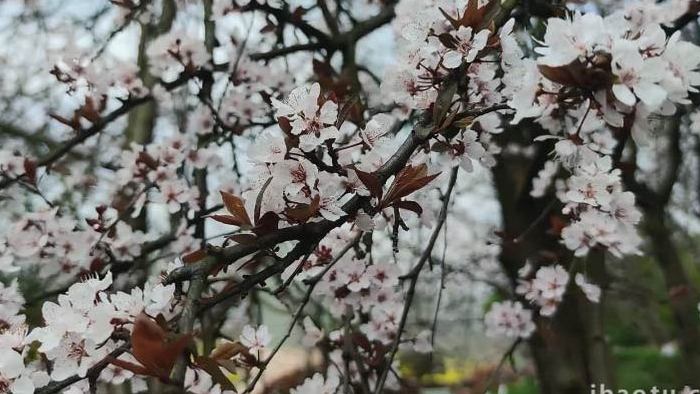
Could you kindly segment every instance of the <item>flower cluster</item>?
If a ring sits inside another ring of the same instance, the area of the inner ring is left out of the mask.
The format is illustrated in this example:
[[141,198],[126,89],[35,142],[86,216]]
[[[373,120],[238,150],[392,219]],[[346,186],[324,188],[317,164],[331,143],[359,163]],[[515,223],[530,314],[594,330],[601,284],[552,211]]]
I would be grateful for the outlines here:
[[197,69],[207,64],[210,60],[210,56],[202,41],[194,39],[184,31],[173,30],[168,33],[157,38],[150,43],[146,52],[151,70],[153,74],[162,78],[173,79],[181,72],[193,72]]
[[[516,293],[523,296],[527,300],[535,304],[539,307],[539,313],[543,316],[552,316],[556,311],[559,304],[563,299],[569,280],[569,273],[560,265],[544,266],[536,271],[534,278],[530,279],[520,279],[518,287],[516,289]],[[525,272],[520,273],[525,275]]]
[[484,318],[486,329],[486,333],[491,336],[500,336],[510,338],[527,338],[534,332],[536,327],[532,319],[532,312],[524,307],[520,302],[508,301],[502,302],[495,302],[486,314]]
[[276,110],[276,118],[285,117],[290,123],[290,133],[299,137],[299,147],[304,151],[310,151],[327,141],[337,139],[340,135],[336,125],[338,114],[338,106],[333,100],[324,100],[320,103],[320,86],[317,82],[309,86],[297,88],[292,91],[286,101],[282,102],[273,98],[273,104]]
[[[58,209],[49,210],[31,213],[14,223],[11,228],[0,242],[3,246],[0,250],[3,271],[9,273],[18,271],[23,268],[40,266],[40,276],[47,277],[61,273],[79,273],[89,271],[93,263],[99,264],[100,253],[93,254],[90,245],[96,245],[99,236],[93,231],[80,230],[76,221],[70,218],[58,215]],[[128,242],[130,238],[121,238]],[[139,246],[130,244],[131,248]]]
[[[404,329],[416,283],[432,256],[441,228],[448,245],[447,213],[464,208],[466,199],[449,199],[460,172],[479,173],[476,163],[494,173],[502,151],[537,156],[534,181],[516,187],[533,198],[550,198],[555,212],[546,211],[517,239],[504,230],[492,247],[515,248],[535,227],[547,227],[562,245],[546,263],[533,271],[528,264],[513,279],[517,301],[494,302],[484,317],[487,335],[518,340],[530,337],[544,317],[553,317],[566,297],[581,296],[596,304],[602,297],[601,288],[567,263],[563,255],[577,259],[598,248],[619,257],[640,253],[642,240],[636,228],[642,218],[634,194],[625,190],[622,159],[630,142],[642,144],[654,117],[672,115],[700,87],[700,48],[683,40],[679,31],[667,36],[667,25],[683,14],[673,7],[645,0],[606,15],[575,12],[548,20],[541,40],[521,45],[515,21],[500,11],[512,12],[497,0],[420,0],[348,2],[347,9],[295,8],[277,1],[216,1],[204,4],[206,46],[200,34],[189,34],[188,18],[179,16],[170,32],[143,40],[146,65],[114,60],[66,50],[50,72],[73,97],[73,116],[50,115],[74,134],[65,142],[42,161],[8,146],[0,150],[0,180],[23,198],[9,198],[6,230],[0,236],[0,392],[29,393],[51,381],[85,377],[99,363],[99,381],[116,384],[133,379],[132,391],[146,390],[143,375],[167,381],[187,349],[215,349],[207,354],[194,350],[177,381],[190,393],[226,393],[233,385],[226,374],[267,368],[271,336],[267,325],[246,318],[256,292],[279,277],[281,287],[269,294],[286,303],[284,292],[309,291],[292,322],[304,326],[303,346],[323,349],[328,362],[325,371],[304,379],[291,393],[334,393],[344,378],[348,384],[365,383],[370,391],[402,388],[391,367],[397,348],[431,353],[435,331]],[[398,54],[382,75],[354,54],[356,41],[389,14]],[[19,286],[24,275],[64,284],[55,301],[47,301],[54,292],[43,288],[40,326],[28,327]],[[124,24],[151,18],[155,5],[131,1],[113,1]],[[417,226],[435,228],[429,245],[399,236]],[[443,260],[441,290],[455,286],[452,263]],[[310,299],[327,313],[322,320],[301,313]],[[89,391],[94,379],[72,385],[69,394]],[[312,17],[343,14],[319,28]],[[181,255],[164,270],[158,261],[169,255]],[[436,184],[453,171],[446,193]],[[691,131],[700,130],[700,114],[691,116]],[[209,312],[222,323],[209,333]],[[127,121],[127,132],[116,130],[120,118]],[[688,10],[688,0],[675,0],[671,3]],[[194,5],[180,1],[181,16]],[[224,30],[243,26],[245,35]],[[415,267],[407,256],[423,256]],[[497,249],[481,260],[496,260]],[[234,24],[217,23],[225,18],[237,19]],[[135,130],[148,138],[131,138]],[[201,338],[205,346],[188,346]],[[145,84],[138,76],[151,73]],[[227,232],[212,236],[220,226]]]
[[[561,233],[564,244],[578,256],[585,255],[592,247],[601,246],[618,256],[639,253],[640,238],[635,229],[641,215],[635,206],[635,195],[623,190],[621,174],[614,161],[619,142],[612,134],[626,133],[641,141],[648,133],[649,117],[653,114],[672,114],[675,104],[688,103],[688,92],[696,92],[695,86],[699,84],[700,48],[681,40],[678,32],[668,39],[658,22],[647,20],[642,25],[623,10],[604,17],[593,14],[575,14],[569,19],[550,18],[542,44],[537,50],[541,56],[536,60],[527,59],[511,38],[501,36],[503,49],[510,48],[512,54],[503,56],[505,93],[516,112],[513,123],[523,118],[533,118],[553,135],[540,136],[539,140],[555,139],[555,161],[548,162],[533,183],[532,196],[542,196],[558,174],[559,164],[572,174],[564,183],[557,183],[559,199],[564,203],[563,213],[570,216],[571,222]],[[528,77],[523,78],[521,71],[513,72],[525,69]]]
[[49,380],[49,376],[33,364],[25,365],[24,358],[29,349],[26,345],[25,337],[28,329],[25,323],[25,317],[21,313],[25,300],[19,291],[17,281],[13,281],[8,287],[0,283],[0,393],[10,392],[20,394],[33,393],[35,388],[45,385]]
[[175,136],[163,142],[150,144],[144,147],[133,144],[130,150],[124,152],[120,159],[120,167],[116,174],[119,187],[130,186],[133,202],[133,216],[137,217],[147,200],[159,204],[164,204],[170,213],[176,213],[185,207],[193,211],[197,211],[201,208],[198,202],[199,195],[197,189],[193,189],[189,186],[187,178],[182,176],[182,167],[186,164],[190,174],[194,170],[208,167],[214,169],[221,165],[221,160],[214,148],[197,148],[195,142],[180,136]]
[[148,285],[143,290],[136,288],[129,293],[119,292],[108,294],[107,290],[112,284],[112,274],[107,274],[103,279],[91,278],[71,286],[66,293],[59,296],[56,303],[46,302],[41,309],[45,325],[32,330],[26,338],[26,344],[36,341],[40,343],[38,350],[46,356],[53,364],[51,379],[60,381],[76,374],[81,377],[85,376],[89,368],[106,357],[109,353],[117,348],[117,341],[111,338],[116,329],[122,329],[128,332],[135,318],[143,312],[155,315],[160,314],[171,316],[176,312],[172,309],[174,285],[164,286],[162,284]]

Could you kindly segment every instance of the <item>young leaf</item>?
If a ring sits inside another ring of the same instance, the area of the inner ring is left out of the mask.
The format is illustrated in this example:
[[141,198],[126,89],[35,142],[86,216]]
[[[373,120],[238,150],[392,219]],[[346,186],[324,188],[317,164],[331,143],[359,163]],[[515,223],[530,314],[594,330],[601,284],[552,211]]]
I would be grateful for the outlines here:
[[219,384],[221,388],[226,390],[230,390],[237,393],[237,390],[233,384],[224,374],[220,369],[218,363],[211,358],[205,357],[196,357],[195,361],[198,366],[209,374],[214,382]]
[[230,193],[224,191],[220,191],[224,205],[229,212],[242,224],[240,225],[245,225],[249,226],[253,224],[252,223],[248,214],[245,208],[244,203],[242,199]]
[[238,342],[228,342],[228,341],[218,345],[210,354],[210,358],[216,360],[223,360],[230,359],[234,357],[238,354],[246,351],[246,347]]
[[201,260],[204,259],[207,255],[206,251],[204,249],[200,249],[186,255],[182,257],[183,262],[186,264],[191,264]]
[[291,135],[292,128],[291,123],[287,117],[279,117],[278,120],[278,124],[282,130],[285,134]]
[[401,209],[408,210],[414,212],[419,216],[421,216],[423,211],[421,206],[417,202],[408,200],[402,200],[394,203],[393,206],[397,207]]
[[368,190],[372,196],[381,199],[383,192],[383,188],[381,183],[377,177],[374,174],[355,169],[356,174],[360,180]]
[[289,208],[285,209],[285,215],[292,219],[296,222],[300,223],[304,223],[308,221],[311,217],[315,216],[319,212],[320,206],[320,195],[316,195],[313,199],[310,204],[299,204],[293,208]]
[[261,236],[272,232],[277,230],[279,223],[279,216],[271,211],[264,214],[256,223],[256,226],[252,230],[256,235]]
[[191,339],[191,334],[184,334],[173,340],[169,340],[166,331],[156,322],[146,314],[142,313],[136,317],[131,337],[131,341],[134,358],[145,367],[148,375],[157,377],[164,381],[168,380],[171,371],[174,366],[177,359],[188,345]]
[[234,216],[230,215],[225,215],[213,214],[215,215],[210,215],[209,217],[219,222],[230,225],[238,226],[240,227],[245,225],[245,223],[240,220],[240,219]]
[[233,234],[227,238],[239,244],[250,244],[254,243],[257,239],[257,237],[253,234],[251,234],[247,233],[249,234]]
[[386,195],[382,205],[384,207],[390,206],[397,201],[424,187],[440,174],[427,175],[427,165],[424,163],[416,167],[409,165],[396,175],[395,179]]
[[442,44],[446,47],[450,49],[455,49],[457,43],[455,39],[451,34],[447,33],[443,33],[439,35],[438,34],[438,38]]
[[269,177],[265,183],[262,187],[256,198],[256,200],[254,208],[254,220],[256,224],[257,225],[260,219],[260,217],[262,206],[262,200],[265,192],[272,180],[272,177]]
[[23,164],[25,177],[26,177],[28,182],[33,185],[36,185],[37,177],[36,178],[37,172],[37,165],[36,161],[29,159],[25,159]]
[[442,125],[452,105],[454,97],[457,91],[457,81],[448,81],[444,87],[439,92],[433,108],[433,125],[438,126]]

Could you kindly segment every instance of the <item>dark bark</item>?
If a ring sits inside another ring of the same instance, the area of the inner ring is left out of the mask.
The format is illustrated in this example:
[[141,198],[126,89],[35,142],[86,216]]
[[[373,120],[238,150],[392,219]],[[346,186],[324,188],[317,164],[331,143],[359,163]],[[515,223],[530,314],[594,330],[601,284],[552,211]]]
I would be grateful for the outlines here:
[[683,360],[681,373],[685,384],[691,385],[691,387],[700,387],[700,335],[700,321],[697,308],[699,299],[697,291],[692,284],[686,272],[672,236],[672,231],[667,222],[666,215],[662,207],[651,208],[645,209],[645,220],[644,227],[651,241],[652,252],[663,274],[669,299],[669,305],[673,314],[675,326],[675,336],[678,341],[681,354]]
[[673,228],[669,223],[666,211],[670,201],[673,188],[678,179],[682,158],[680,125],[683,112],[679,112],[666,126],[664,133],[668,135],[669,143],[663,158],[659,160],[663,173],[663,178],[659,180],[658,186],[653,189],[649,186],[636,180],[633,172],[628,172],[623,176],[626,187],[638,196],[638,204],[644,214],[643,229],[649,238],[651,251],[662,273],[669,299],[669,305],[673,315],[675,336],[678,341],[683,361],[681,375],[685,383],[694,387],[700,387],[700,347],[700,319],[697,308],[700,298],[687,273],[673,238]]
[[[604,384],[609,388],[614,388],[612,361],[604,335],[603,314],[603,298],[599,304],[590,303],[575,287],[570,287],[554,317],[536,317],[537,330],[529,341],[529,347],[535,362],[541,394],[589,394],[591,384]],[[571,254],[560,246],[557,234],[551,233],[549,216],[561,209],[552,192],[538,200],[529,196],[531,181],[547,158],[548,147],[544,146],[534,159],[512,157],[502,161],[492,170],[502,211],[504,236],[502,252],[500,258],[502,267],[515,287],[519,270],[528,259],[536,264],[571,263]],[[605,282],[604,252],[592,251],[587,262],[587,270],[591,279],[600,284]]]

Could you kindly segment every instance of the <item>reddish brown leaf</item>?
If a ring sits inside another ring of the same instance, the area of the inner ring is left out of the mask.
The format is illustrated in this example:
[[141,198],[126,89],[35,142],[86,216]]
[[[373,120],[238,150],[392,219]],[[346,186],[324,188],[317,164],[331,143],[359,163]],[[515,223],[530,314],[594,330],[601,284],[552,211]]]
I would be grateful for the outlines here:
[[369,352],[371,349],[371,344],[366,336],[357,332],[352,334],[352,341],[355,345],[364,350]]
[[131,362],[115,358],[108,359],[111,364],[112,364],[118,367],[131,372],[138,375],[150,375],[149,370],[144,367]]
[[60,115],[52,113],[48,115],[55,120],[73,129],[73,130],[77,130],[80,128],[80,124],[79,119],[75,118],[71,119],[70,120],[61,116]]
[[457,44],[456,40],[451,34],[447,33],[443,33],[439,35],[438,34],[438,38],[443,45],[447,48],[453,49],[456,48],[456,44]]
[[362,112],[362,103],[358,96],[353,96],[346,101],[341,108],[339,112],[338,118],[335,124],[336,127],[340,129],[344,122],[349,118],[354,120],[355,116],[354,115],[358,112]]
[[237,393],[237,391],[235,387],[232,383],[223,373],[220,369],[218,363],[214,360],[210,358],[206,357],[198,357],[194,360],[198,366],[209,374],[214,382],[219,384],[221,388],[226,390],[230,390]]
[[37,171],[37,165],[36,161],[29,159],[25,159],[23,164],[24,168],[24,172],[25,176],[27,179],[27,181],[33,185],[37,185],[36,184],[37,177],[36,179]]
[[303,16],[305,15],[307,11],[304,7],[299,6],[294,9],[294,10],[291,15],[291,19],[296,22],[304,22],[303,20]]
[[191,339],[191,334],[182,335],[173,340],[168,340],[168,333],[157,323],[146,314],[142,313],[136,317],[131,337],[132,352],[137,361],[143,365],[146,370],[148,375],[167,381],[171,371],[177,360],[189,343]]
[[144,164],[151,169],[154,170],[158,167],[158,161],[146,152],[144,151],[140,151],[136,160],[137,163],[142,163]]
[[289,208],[285,209],[285,215],[292,219],[296,222],[300,223],[304,223],[314,216],[319,212],[320,206],[320,196],[317,194],[309,204],[297,204],[297,206],[293,208]]
[[227,238],[239,244],[250,244],[254,243],[257,239],[257,237],[253,234],[235,234],[230,236]]
[[316,76],[320,78],[331,78],[335,73],[333,68],[328,62],[324,62],[313,58],[312,65],[313,63],[313,70]]
[[563,67],[554,67],[543,65],[538,65],[539,71],[543,76],[551,81],[559,83],[563,85],[570,86],[575,86],[576,82],[575,78],[571,74],[567,68]]
[[551,233],[557,236],[559,236],[564,228],[568,225],[568,221],[559,215],[552,215],[549,217],[550,231]]
[[383,193],[383,189],[382,185],[380,181],[374,174],[355,169],[355,172],[360,180],[368,190],[372,196],[381,199]]
[[256,200],[254,210],[254,218],[256,225],[257,225],[260,219],[261,212],[262,206],[262,200],[265,192],[272,180],[272,176],[271,178],[270,176],[262,187],[256,198]]
[[489,0],[479,8],[480,0],[469,0],[466,8],[462,16],[459,21],[459,25],[467,27],[472,27],[475,31],[479,31],[489,27],[492,23],[493,19],[498,13],[500,9],[500,0]]
[[85,103],[80,109],[80,115],[84,118],[88,120],[93,123],[97,123],[101,118],[99,111],[95,104],[94,100],[89,96],[85,98]]
[[224,205],[229,212],[243,225],[252,225],[250,218],[245,208],[244,203],[242,199],[230,193],[224,191],[220,191]]
[[443,15],[450,23],[453,27],[453,28],[457,29],[459,26],[460,25],[459,20],[448,14],[444,9],[440,7],[439,9]]
[[267,23],[265,25],[260,31],[260,33],[267,33],[275,31],[277,28],[277,26],[269,19],[267,19]]
[[284,133],[288,135],[291,135],[292,128],[291,123],[287,117],[279,117],[278,120],[278,124]]
[[409,165],[399,172],[396,176],[391,186],[388,191],[382,204],[383,207],[391,206],[395,202],[426,186],[428,184],[440,174],[427,175],[427,164],[422,164],[416,167]]
[[248,349],[239,342],[225,342],[218,345],[210,354],[210,358],[216,360],[223,360],[230,359],[242,352],[244,352]]
[[578,87],[593,90],[607,89],[611,87],[613,81],[613,77],[610,68],[610,58],[599,55],[596,60],[596,67],[588,67],[577,60],[565,66],[557,67],[553,67],[542,65],[538,65],[541,74],[550,80],[567,86]]
[[261,236],[272,232],[277,230],[279,222],[279,217],[276,213],[272,212],[266,212],[256,223],[256,227],[251,230],[257,235]]
[[435,141],[431,146],[431,151],[435,152],[442,153],[449,151],[452,147],[447,143],[440,141]]
[[244,223],[236,217],[231,215],[220,215],[216,214],[214,215],[210,215],[209,217],[217,221],[225,224],[239,226],[239,227],[245,225],[245,223]]
[[182,257],[183,262],[186,264],[191,264],[201,260],[208,256],[204,249],[200,249],[186,255]]
[[681,300],[685,298],[690,294],[690,290],[688,286],[686,285],[677,285],[669,289],[668,294],[670,299],[675,302],[679,302]]
[[421,216],[423,211],[421,205],[414,201],[406,200],[401,200],[396,202],[392,205],[394,206],[401,209],[408,210],[414,212],[419,216]]

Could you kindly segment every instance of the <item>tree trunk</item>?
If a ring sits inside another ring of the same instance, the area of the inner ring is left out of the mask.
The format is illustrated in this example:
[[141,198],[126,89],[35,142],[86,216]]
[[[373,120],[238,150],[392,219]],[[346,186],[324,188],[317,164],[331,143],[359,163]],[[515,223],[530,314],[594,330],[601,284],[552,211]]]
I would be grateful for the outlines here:
[[[606,388],[614,389],[612,361],[604,335],[603,314],[604,296],[598,304],[591,303],[574,287],[570,287],[554,317],[535,317],[537,329],[529,341],[529,346],[535,362],[541,394],[590,394],[592,385],[605,384]],[[562,264],[571,260],[570,253],[562,248],[557,236],[550,232],[549,216],[560,207],[552,193],[537,200],[529,196],[531,180],[547,158],[544,149],[535,159],[521,158],[511,158],[502,161],[492,170],[502,211],[504,238],[500,262],[515,287],[518,277],[518,271],[527,260],[550,263],[555,261]],[[587,263],[587,271],[595,282],[603,285],[605,281],[604,252],[592,251]]]
[[650,206],[645,208],[645,218],[644,227],[651,240],[652,251],[662,272],[668,293],[670,307],[674,317],[676,335],[683,360],[683,383],[695,387],[700,387],[700,336],[700,320],[698,312],[698,294],[688,277],[673,240],[663,207],[656,208]]

